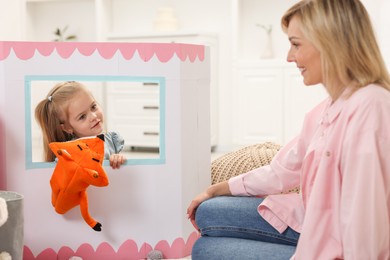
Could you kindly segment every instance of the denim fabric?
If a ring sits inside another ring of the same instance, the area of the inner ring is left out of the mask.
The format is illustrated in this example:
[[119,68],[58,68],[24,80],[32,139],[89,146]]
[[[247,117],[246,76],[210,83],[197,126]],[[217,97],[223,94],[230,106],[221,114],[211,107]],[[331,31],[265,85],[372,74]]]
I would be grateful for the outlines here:
[[295,253],[295,246],[284,245],[245,239],[226,237],[209,237],[205,236],[198,239],[193,247],[191,258],[193,260],[288,260]]
[[[295,247],[298,241],[299,234],[290,228],[288,228],[281,234],[259,215],[257,208],[264,199],[253,197],[231,197],[224,196],[211,199],[204,202],[199,206],[196,212],[196,222],[200,230],[202,236],[196,243],[193,249],[192,255],[193,259],[234,259],[231,254],[242,257],[239,259],[288,259],[294,253]],[[266,258],[271,252],[282,258]],[[239,249],[236,245],[236,243],[240,245]],[[228,258],[221,258],[225,256]]]

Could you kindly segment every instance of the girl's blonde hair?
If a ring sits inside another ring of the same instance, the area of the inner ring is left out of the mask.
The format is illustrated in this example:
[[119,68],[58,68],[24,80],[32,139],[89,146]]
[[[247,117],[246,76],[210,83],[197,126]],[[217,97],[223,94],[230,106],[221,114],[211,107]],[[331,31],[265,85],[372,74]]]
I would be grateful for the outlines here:
[[286,31],[292,18],[295,17],[299,19],[302,32],[308,40],[312,42],[320,52],[323,72],[324,83],[331,97],[337,99],[347,86],[352,86],[352,93],[358,89],[372,83],[377,84],[389,90],[390,90],[390,77],[381,54],[368,13],[362,3],[358,0],[302,0],[290,8],[284,15],[281,20],[283,30]]
[[35,117],[42,130],[43,137],[44,157],[45,161],[55,161],[55,156],[49,147],[49,143],[54,142],[62,142],[71,140],[73,138],[72,134],[63,131],[61,125],[66,123],[68,116],[68,106],[72,98],[74,97],[82,91],[88,92],[86,88],[81,83],[73,81],[68,81],[70,82],[59,83],[54,86],[49,92],[46,98],[39,102],[35,109]]

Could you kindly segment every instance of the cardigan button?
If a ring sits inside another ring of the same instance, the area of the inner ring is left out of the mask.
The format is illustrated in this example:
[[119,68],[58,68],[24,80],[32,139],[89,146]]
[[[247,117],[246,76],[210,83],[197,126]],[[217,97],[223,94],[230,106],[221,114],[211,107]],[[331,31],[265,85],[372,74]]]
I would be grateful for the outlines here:
[[325,155],[328,157],[332,154],[331,153],[330,151],[326,151]]

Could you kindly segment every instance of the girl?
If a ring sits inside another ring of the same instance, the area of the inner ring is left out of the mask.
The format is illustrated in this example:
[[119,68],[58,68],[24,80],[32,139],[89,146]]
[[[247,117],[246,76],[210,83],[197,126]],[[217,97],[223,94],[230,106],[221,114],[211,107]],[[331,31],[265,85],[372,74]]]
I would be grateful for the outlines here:
[[[92,95],[81,83],[73,81],[59,83],[53,87],[44,100],[40,101],[35,110],[35,117],[42,129],[45,161],[55,161],[55,156],[49,147],[49,143],[54,142],[63,142],[72,140],[83,137],[96,136],[103,133],[103,111]],[[123,138],[116,132],[108,132],[103,134],[105,135],[105,159],[109,159],[110,165],[113,169],[119,168],[126,160],[120,152],[123,148],[124,142]]]

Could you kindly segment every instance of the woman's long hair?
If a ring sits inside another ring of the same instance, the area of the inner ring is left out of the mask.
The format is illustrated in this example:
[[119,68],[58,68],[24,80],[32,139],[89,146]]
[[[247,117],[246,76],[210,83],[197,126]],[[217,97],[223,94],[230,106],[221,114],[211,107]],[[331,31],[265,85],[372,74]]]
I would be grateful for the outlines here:
[[323,72],[324,84],[333,99],[337,99],[347,86],[352,87],[352,92],[360,88],[373,83],[390,90],[390,77],[381,54],[368,13],[362,3],[358,0],[303,0],[291,7],[283,16],[281,21],[283,30],[286,31],[292,18],[295,17],[299,19],[302,31],[306,38],[313,43],[320,52]]

